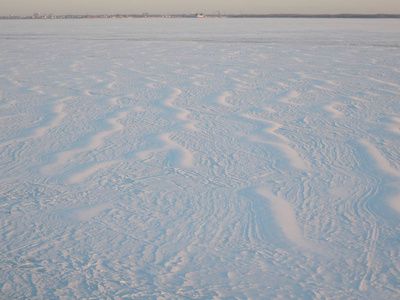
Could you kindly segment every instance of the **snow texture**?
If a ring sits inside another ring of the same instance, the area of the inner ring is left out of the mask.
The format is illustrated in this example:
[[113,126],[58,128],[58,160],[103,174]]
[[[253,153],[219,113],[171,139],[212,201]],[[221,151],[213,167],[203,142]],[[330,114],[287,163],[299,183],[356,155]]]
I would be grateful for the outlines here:
[[134,19],[88,20],[3,20],[0,27],[0,184],[0,299],[293,299],[393,299],[400,296],[400,26],[399,20],[225,19]]

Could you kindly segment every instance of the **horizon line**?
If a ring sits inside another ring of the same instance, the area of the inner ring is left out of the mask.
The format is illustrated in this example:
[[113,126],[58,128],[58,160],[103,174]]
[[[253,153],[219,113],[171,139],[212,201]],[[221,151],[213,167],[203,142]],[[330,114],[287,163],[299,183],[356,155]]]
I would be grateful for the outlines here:
[[152,14],[144,12],[146,13],[126,14],[122,14],[118,13],[114,14],[64,14],[44,13],[46,14],[34,13],[31,15],[16,15],[0,16],[0,19],[59,19],[71,17],[82,18],[156,18],[168,18],[166,17],[175,18],[205,18],[209,17],[246,18],[317,18],[400,18],[400,14],[376,13],[364,14],[366,13],[338,13],[332,14],[322,13],[314,14],[300,13],[302,14],[294,13],[282,13],[260,14],[245,13],[233,14],[229,14],[213,13],[209,14],[201,13],[188,13],[156,14]]

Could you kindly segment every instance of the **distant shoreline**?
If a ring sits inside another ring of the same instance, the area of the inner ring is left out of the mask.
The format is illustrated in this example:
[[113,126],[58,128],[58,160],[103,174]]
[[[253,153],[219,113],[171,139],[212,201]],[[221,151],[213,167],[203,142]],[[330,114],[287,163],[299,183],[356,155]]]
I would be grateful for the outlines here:
[[396,19],[400,18],[400,14],[208,14],[146,14],[148,13],[140,14],[114,14],[106,15],[108,14],[98,15],[66,15],[44,14],[42,15],[37,13],[31,16],[0,16],[0,19],[73,19],[104,19],[127,18],[326,18],[339,18],[348,19],[352,18],[365,19]]

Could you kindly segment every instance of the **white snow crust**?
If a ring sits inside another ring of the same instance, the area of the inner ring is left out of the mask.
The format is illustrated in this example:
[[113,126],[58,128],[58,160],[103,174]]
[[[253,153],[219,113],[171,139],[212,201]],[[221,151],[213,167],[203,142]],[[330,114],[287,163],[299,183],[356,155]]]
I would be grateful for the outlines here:
[[288,19],[87,19],[83,20],[2,20],[0,29],[0,299],[396,299],[400,293],[400,20]]

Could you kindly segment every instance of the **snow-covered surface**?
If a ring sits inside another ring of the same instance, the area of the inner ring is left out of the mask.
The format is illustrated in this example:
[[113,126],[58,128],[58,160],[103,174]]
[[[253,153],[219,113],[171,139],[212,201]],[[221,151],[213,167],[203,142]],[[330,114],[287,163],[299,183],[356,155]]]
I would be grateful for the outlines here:
[[2,21],[0,28],[0,120],[1,124],[0,291],[1,299],[102,298],[169,299],[311,299],[393,299],[400,294],[400,22],[395,20],[226,19],[116,19],[112,20],[36,20]]

